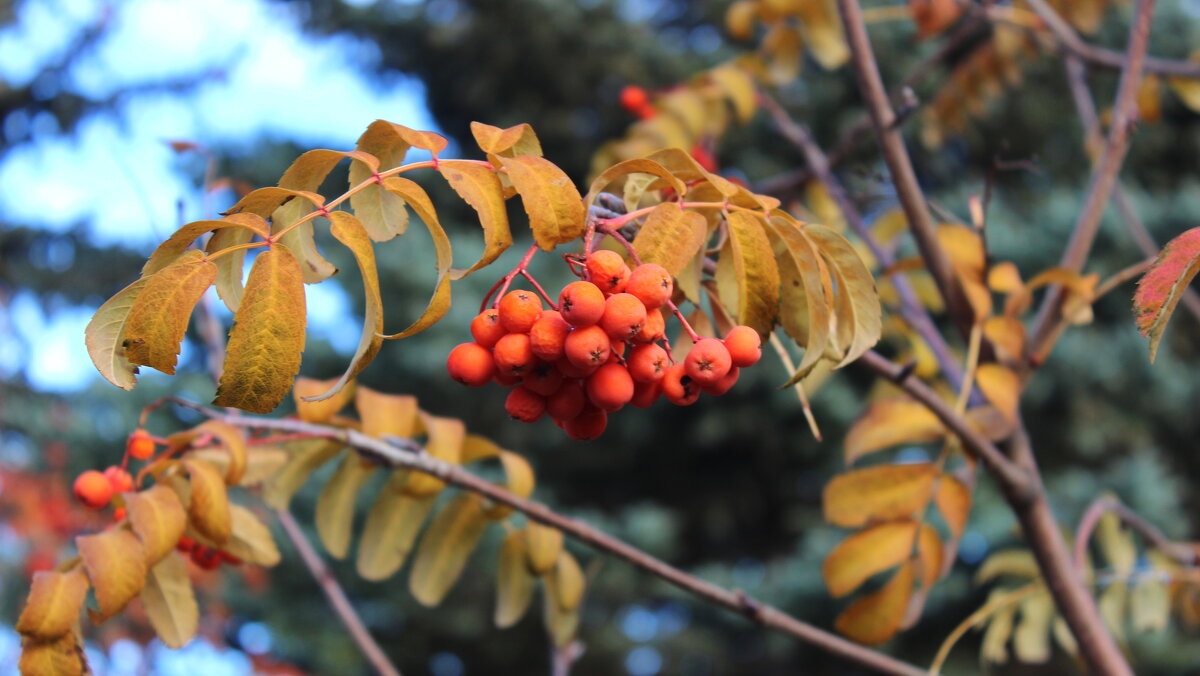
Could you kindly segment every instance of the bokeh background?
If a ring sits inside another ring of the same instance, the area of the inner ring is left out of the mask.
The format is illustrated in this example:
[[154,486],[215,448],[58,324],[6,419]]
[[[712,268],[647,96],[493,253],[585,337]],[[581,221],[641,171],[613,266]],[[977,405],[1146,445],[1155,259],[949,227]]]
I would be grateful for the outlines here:
[[[548,155],[582,185],[594,150],[633,121],[616,103],[623,85],[669,86],[742,50],[722,30],[725,0],[20,0],[0,3],[0,671],[15,674],[19,640],[10,627],[27,590],[27,573],[69,555],[70,535],[102,523],[71,505],[67,486],[76,472],[116,462],[141,407],[168,392],[206,402],[213,394],[202,341],[190,335],[174,379],[147,370],[131,394],[100,381],[83,350],[83,327],[96,306],[133,279],[148,253],[180,223],[212,216],[232,203],[236,185],[272,185],[296,154],[316,146],[348,150],[368,123],[378,117],[450,136],[449,156],[477,157],[468,123],[533,124]],[[870,375],[852,365],[826,382],[813,397],[826,442],[815,442],[773,356],[746,373],[731,394],[687,408],[621,412],[601,441],[571,444],[547,421],[528,427],[506,420],[499,389],[463,390],[443,375],[444,355],[462,339],[479,296],[520,255],[513,251],[492,268],[455,287],[456,304],[445,321],[415,338],[388,344],[360,381],[381,390],[415,394],[430,412],[465,419],[469,427],[529,456],[539,476],[538,498],[718,584],[735,586],[826,627],[843,604],[828,599],[819,574],[822,558],[843,535],[820,520],[820,488],[841,468],[840,439],[870,390]],[[1073,525],[1089,499],[1108,489],[1178,538],[1197,537],[1200,343],[1195,319],[1180,311],[1152,369],[1133,325],[1127,286],[1097,304],[1095,323],[1072,330],[1028,391],[1023,406],[1059,518]],[[1027,62],[1021,84],[939,148],[923,147],[911,125],[916,164],[934,202],[962,215],[969,195],[980,193],[994,159],[1017,161],[1024,169],[996,173],[987,235],[995,257],[1016,261],[1026,277],[1054,263],[1080,203],[1089,167],[1059,61],[1047,55]],[[203,636],[181,652],[166,651],[136,622],[115,621],[87,633],[97,674],[361,674],[367,669],[285,541],[285,562],[269,572],[238,570],[202,579]],[[694,601],[620,563],[575,550],[597,573],[586,601],[577,674],[844,674],[855,668]],[[548,674],[550,650],[536,611],[509,631],[491,628],[495,542],[484,542],[443,607],[425,610],[409,599],[403,574],[384,584],[364,583],[345,564],[333,567],[372,630],[404,674]],[[1198,223],[1200,117],[1164,93],[1160,119],[1140,125],[1122,177],[1139,213],[1160,242]],[[970,576],[987,553],[1018,543],[1014,521],[984,480],[953,576],[936,587],[921,625],[891,641],[888,651],[927,665],[942,638],[987,597]],[[310,329],[302,373],[318,378],[338,375],[357,343],[361,297],[354,274],[309,289]],[[861,110],[849,71],[826,72],[810,60],[801,79],[778,94],[826,147]],[[802,162],[761,117],[729,134],[716,151],[725,170],[754,184],[775,181],[785,199],[804,193],[783,179]],[[390,327],[420,311],[430,288],[427,242],[415,231],[378,250]],[[1175,627],[1131,643],[1141,674],[1198,673],[1200,642],[1195,629]],[[1160,0],[1150,51],[1180,59],[1200,44],[1200,1]],[[886,81],[895,83],[937,44],[915,44],[911,21],[872,26]],[[840,171],[872,218],[895,204],[870,141]],[[427,182],[463,261],[480,247],[474,217],[436,181]],[[1119,221],[1109,215],[1089,270],[1112,272],[1141,258]],[[949,673],[978,673],[978,634],[971,633],[953,655]],[[1098,42],[1120,47],[1128,26],[1128,8],[1109,11]],[[293,504],[301,520],[310,524],[316,481]],[[1099,101],[1111,101],[1113,73],[1091,78]],[[534,269],[548,287],[567,280],[559,265]],[[1060,673],[1071,664],[1059,654],[1051,665],[1018,673]],[[915,93],[927,98],[945,78],[934,76]],[[345,254],[325,248],[343,271],[354,267]],[[175,423],[163,414],[151,430],[167,434]],[[923,459],[929,449],[913,447],[900,457]],[[219,302],[208,303],[224,323],[231,319]],[[227,188],[202,190],[214,176]]]

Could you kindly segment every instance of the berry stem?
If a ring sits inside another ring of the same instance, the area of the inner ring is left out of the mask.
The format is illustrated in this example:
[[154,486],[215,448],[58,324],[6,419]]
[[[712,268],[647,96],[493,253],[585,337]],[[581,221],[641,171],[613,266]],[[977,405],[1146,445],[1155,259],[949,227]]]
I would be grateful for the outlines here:
[[544,299],[550,307],[551,309],[556,311],[559,309],[557,305],[532,275],[525,269],[520,270],[520,275],[524,277]]
[[513,279],[519,275],[523,275],[533,283],[539,292],[545,297],[546,294],[527,272],[527,267],[539,248],[536,244],[530,246],[517,266],[499,280],[485,296],[481,305],[481,312],[487,308],[491,298],[495,295],[494,307],[498,308],[500,301],[508,290]]
[[[634,264],[641,265],[641,261],[631,242],[606,222],[597,222],[595,226],[596,232],[612,237],[625,248]],[[677,317],[685,331],[694,342],[698,342],[700,338],[682,314],[674,302],[668,299],[665,304]]]

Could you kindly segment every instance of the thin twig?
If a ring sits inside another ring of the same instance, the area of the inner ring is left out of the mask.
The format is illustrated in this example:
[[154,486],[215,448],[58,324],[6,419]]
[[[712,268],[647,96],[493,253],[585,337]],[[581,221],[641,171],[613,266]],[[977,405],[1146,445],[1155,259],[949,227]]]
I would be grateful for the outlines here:
[[[1058,266],[1078,273],[1086,262],[1129,145],[1130,135],[1136,116],[1136,97],[1141,79],[1149,37],[1150,23],[1155,0],[1138,0],[1128,43],[1126,68],[1122,71],[1113,107],[1113,117],[1106,142],[1099,158],[1094,164],[1088,192]],[[1035,318],[1031,332],[1030,354],[1048,354],[1046,342],[1053,333],[1056,316],[1060,313],[1065,296],[1063,288],[1057,284],[1048,290]],[[1030,0],[1033,7],[1043,0]]]
[[897,116],[888,99],[863,20],[858,0],[837,0],[852,55],[852,61],[861,93],[866,103],[900,202],[919,250],[945,302],[948,314],[965,337],[969,332],[974,314],[948,257],[936,238],[936,230],[897,123]]
[[1106,495],[1095,499],[1086,510],[1078,526],[1074,542],[1074,562],[1077,569],[1083,572],[1089,540],[1104,513],[1112,513],[1141,536],[1147,544],[1184,566],[1196,566],[1198,562],[1197,550],[1192,547],[1170,540],[1162,531],[1113,496]]
[[312,546],[293,516],[285,510],[277,510],[277,516],[288,537],[296,548],[309,571],[322,590],[331,606],[365,657],[378,674],[382,676],[400,676],[400,672],[391,662],[364,625],[341,587],[319,555]]
[[561,515],[542,504],[521,498],[473,474],[460,466],[437,459],[417,444],[405,439],[380,440],[354,430],[319,425],[293,419],[272,419],[228,414],[181,399],[171,397],[170,401],[240,428],[277,430],[282,432],[308,434],[313,437],[338,439],[362,453],[391,466],[402,467],[429,474],[448,483],[511,507],[538,522],[557,528],[580,542],[624,560],[697,597],[741,614],[757,624],[814,645],[832,654],[883,673],[905,676],[924,676],[924,670],[872,649],[860,645],[795,618],[779,609],[759,602],[741,593],[714,585],[658,559],[581,521]]

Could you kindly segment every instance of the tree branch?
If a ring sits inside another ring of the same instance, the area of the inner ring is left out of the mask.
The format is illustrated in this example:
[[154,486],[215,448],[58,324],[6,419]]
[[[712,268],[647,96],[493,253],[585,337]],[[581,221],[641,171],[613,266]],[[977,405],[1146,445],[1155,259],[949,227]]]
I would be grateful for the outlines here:
[[399,672],[373,638],[357,614],[342,588],[319,555],[312,546],[293,516],[288,511],[280,510],[276,513],[287,535],[300,554],[301,558],[326,597],[329,603],[365,657],[378,674],[382,676],[401,676]]
[[898,196],[921,255],[943,298],[949,315],[964,336],[969,332],[974,313],[954,272],[950,260],[937,241],[935,227],[897,124],[897,117],[889,101],[866,30],[858,0],[837,0],[839,9],[852,55],[853,64],[861,93],[866,103]]
[[777,608],[759,602],[739,592],[719,587],[672,566],[622,541],[601,532],[581,521],[560,515],[542,504],[521,498],[475,475],[461,467],[435,458],[410,440],[390,438],[386,441],[370,437],[355,430],[330,427],[292,419],[267,419],[225,413],[172,397],[173,402],[240,428],[273,430],[339,440],[365,454],[390,466],[406,468],[429,474],[446,482],[522,512],[530,519],[556,528],[585,544],[622,559],[699,598],[739,613],[761,626],[786,634],[864,667],[883,673],[904,676],[924,676],[924,670],[826,631],[797,619]]
[[1170,540],[1162,531],[1113,496],[1105,495],[1094,500],[1085,511],[1077,529],[1074,544],[1074,562],[1077,569],[1082,571],[1086,557],[1087,547],[1091,537],[1103,514],[1111,512],[1140,535],[1146,543],[1182,565],[1195,566],[1199,563],[1197,551],[1193,547]]
[[[1142,74],[1149,37],[1150,22],[1155,0],[1137,0],[1127,51],[1127,65],[1122,72],[1113,108],[1113,117],[1108,137],[1101,154],[1093,167],[1091,184],[1059,266],[1078,273],[1085,264],[1099,228],[1100,222],[1128,148],[1131,129],[1136,115],[1136,96]],[[1055,285],[1048,290],[1039,309],[1031,331],[1030,354],[1048,354],[1047,346],[1053,335],[1056,315],[1060,312],[1065,295],[1062,287]],[[1041,0],[1031,0],[1031,6],[1036,7]]]

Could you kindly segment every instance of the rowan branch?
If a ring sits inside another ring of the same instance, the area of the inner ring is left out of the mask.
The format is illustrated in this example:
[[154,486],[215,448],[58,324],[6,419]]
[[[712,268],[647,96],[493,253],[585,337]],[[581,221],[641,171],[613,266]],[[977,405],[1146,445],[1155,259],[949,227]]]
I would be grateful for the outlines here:
[[325,595],[331,607],[347,630],[362,653],[377,673],[383,676],[400,676],[400,672],[395,667],[369,632],[357,614],[344,591],[320,556],[315,550],[290,512],[279,509],[276,513],[285,532],[299,553],[302,560]]
[[974,314],[948,257],[936,238],[936,230],[899,129],[897,116],[888,98],[867,33],[858,0],[837,0],[861,94],[866,103],[898,196],[921,255],[943,298],[949,315],[964,336],[969,332]]
[[701,599],[739,613],[757,624],[811,644],[837,656],[882,673],[904,676],[924,676],[924,670],[882,653],[860,645],[800,620],[775,607],[762,603],[742,593],[709,583],[602,532],[581,521],[561,515],[542,504],[522,498],[473,474],[460,466],[437,459],[411,440],[395,438],[377,439],[352,429],[343,429],[291,419],[268,419],[225,413],[181,399],[171,398],[172,402],[239,428],[282,431],[291,434],[305,434],[315,438],[333,438],[388,466],[405,468],[431,475],[448,483],[524,513],[530,519],[556,528],[580,542],[617,557]]
[[1089,541],[1101,517],[1106,513],[1113,513],[1123,522],[1139,534],[1148,545],[1156,549],[1180,564],[1191,567],[1200,563],[1196,549],[1188,545],[1171,540],[1159,529],[1113,496],[1105,495],[1094,500],[1086,510],[1078,525],[1074,541],[1074,563],[1078,570],[1083,571]]
[[[1113,107],[1113,117],[1106,142],[1099,158],[1094,164],[1090,186],[1059,266],[1075,272],[1082,270],[1089,254],[1129,145],[1130,134],[1136,115],[1136,97],[1141,79],[1149,37],[1150,22],[1155,0],[1137,0],[1127,51],[1127,63],[1121,75]],[[1031,332],[1030,354],[1045,354],[1053,333],[1056,317],[1061,311],[1065,296],[1062,286],[1055,285],[1048,290],[1035,318]],[[1035,6],[1043,0],[1031,0],[1031,6]]]

